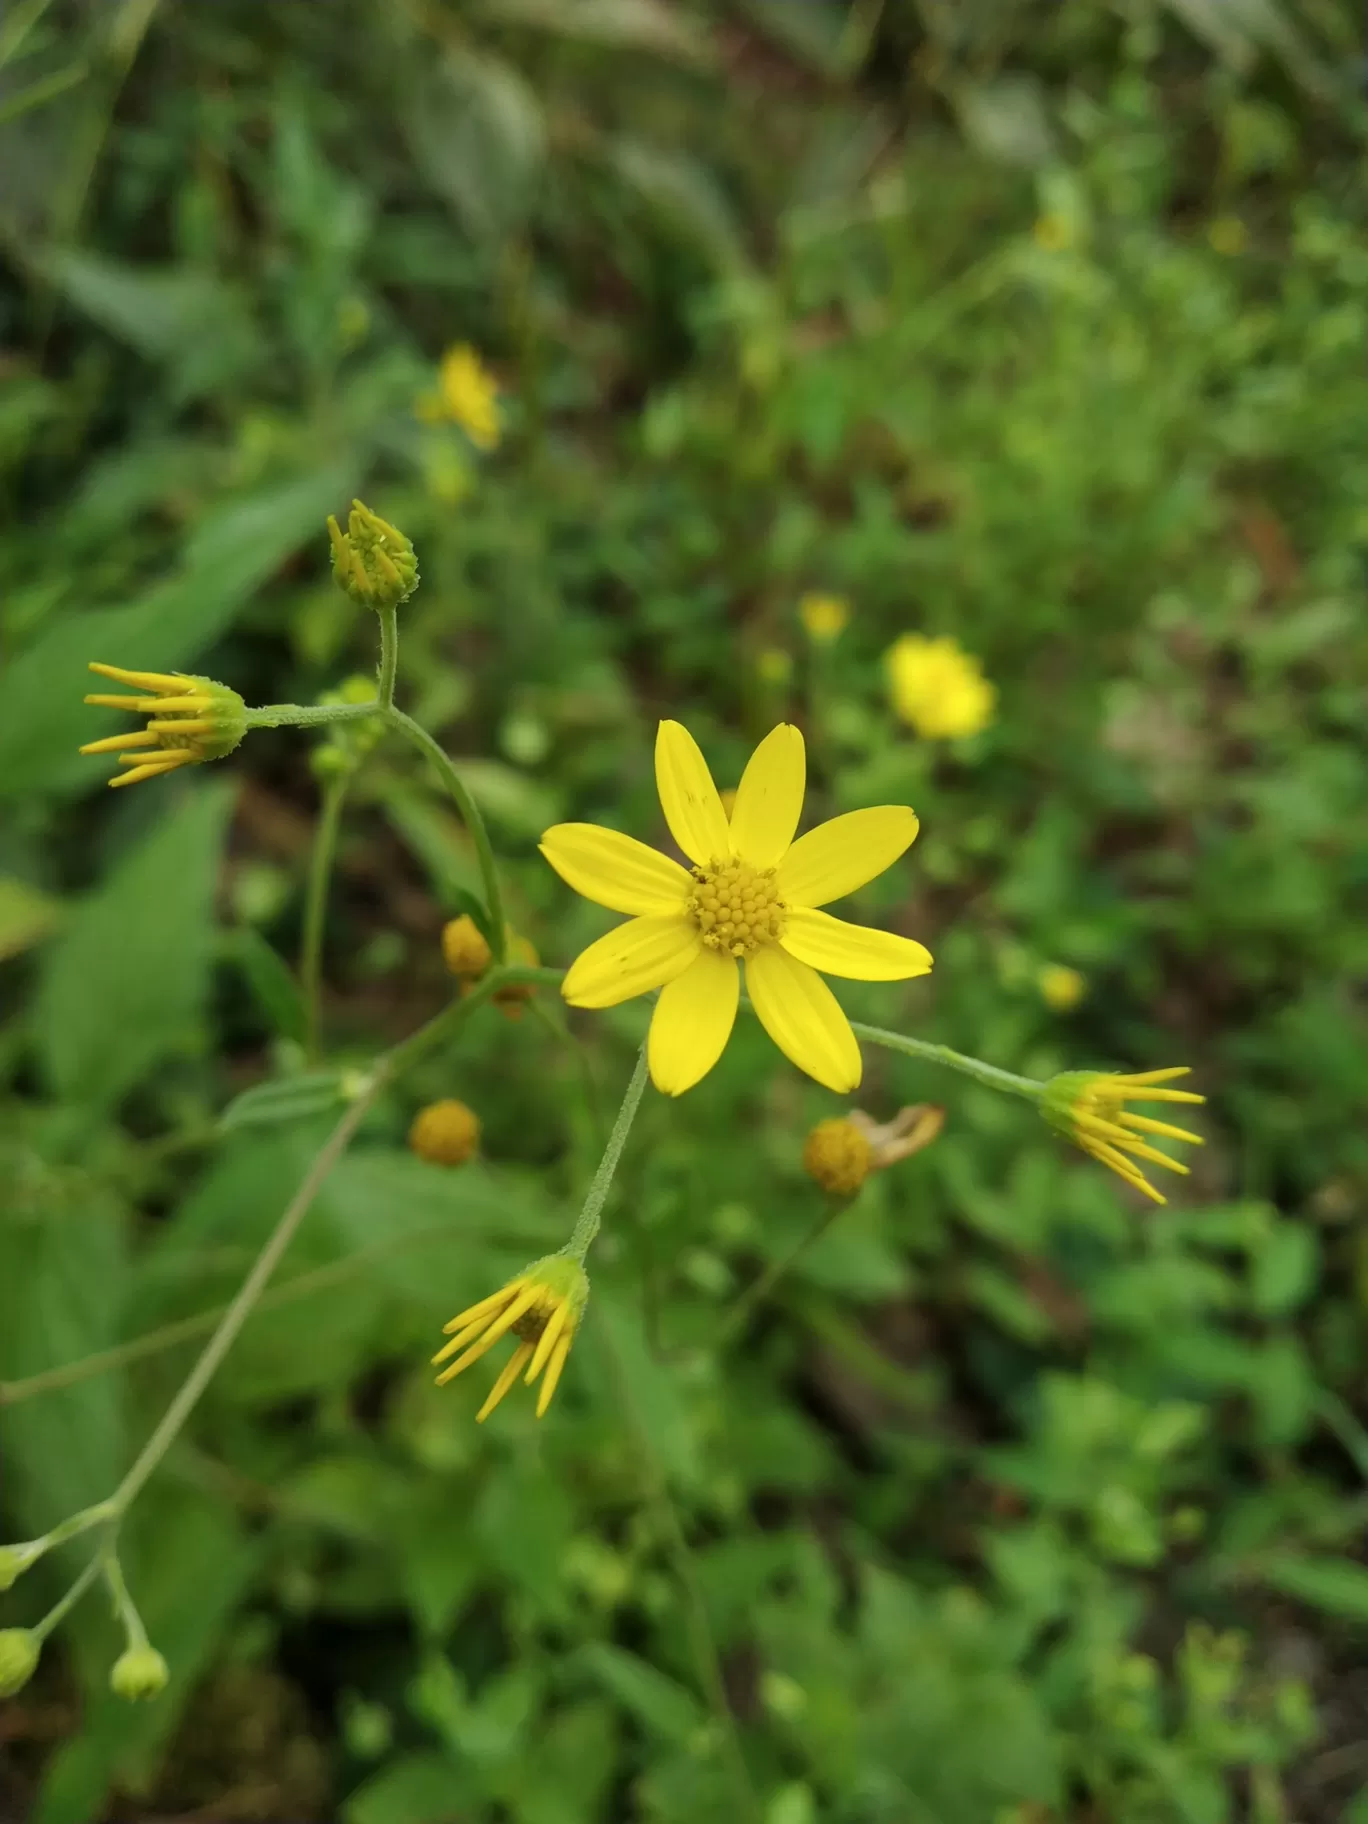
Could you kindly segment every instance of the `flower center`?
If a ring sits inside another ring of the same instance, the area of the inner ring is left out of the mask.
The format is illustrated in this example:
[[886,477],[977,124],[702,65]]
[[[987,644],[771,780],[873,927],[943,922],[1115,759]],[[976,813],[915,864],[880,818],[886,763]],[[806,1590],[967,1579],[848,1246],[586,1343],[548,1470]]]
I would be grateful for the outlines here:
[[774,869],[758,870],[740,859],[715,860],[706,868],[696,867],[691,870],[697,885],[686,906],[701,935],[703,943],[714,950],[740,958],[754,953],[760,946],[778,939],[782,926],[784,906],[778,895]]

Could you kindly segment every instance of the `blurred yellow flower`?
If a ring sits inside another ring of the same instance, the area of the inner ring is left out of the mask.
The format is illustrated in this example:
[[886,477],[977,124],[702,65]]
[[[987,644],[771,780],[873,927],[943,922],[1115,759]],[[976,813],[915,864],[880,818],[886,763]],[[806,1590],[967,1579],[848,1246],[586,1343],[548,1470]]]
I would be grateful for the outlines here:
[[925,739],[952,739],[977,734],[992,721],[996,700],[996,688],[984,678],[978,660],[964,652],[951,637],[931,639],[909,633],[896,641],[885,656],[892,703],[896,713]]
[[1087,992],[1087,979],[1077,970],[1063,964],[1052,963],[1041,966],[1037,976],[1037,985],[1042,998],[1051,1009],[1057,1012],[1067,1012],[1079,1003]]
[[803,596],[799,604],[799,617],[810,638],[817,644],[827,644],[836,640],[847,625],[850,617],[850,605],[845,599],[837,596],[811,593]]
[[432,1359],[436,1366],[455,1354],[457,1358],[436,1379],[442,1386],[482,1356],[511,1329],[518,1343],[476,1418],[481,1424],[503,1399],[525,1366],[528,1386],[546,1369],[535,1412],[540,1419],[547,1410],[565,1365],[589,1293],[588,1279],[580,1262],[566,1255],[552,1255],[533,1263],[494,1294],[467,1308],[443,1327],[451,1339]]
[[568,884],[588,899],[633,917],[583,952],[566,975],[561,992],[572,1005],[604,1009],[659,988],[647,1045],[651,1077],[659,1090],[675,1096],[695,1085],[717,1062],[731,1033],[739,998],[741,961],[756,1013],[776,1044],[800,1069],[840,1093],[861,1081],[862,1058],[849,1021],[817,970],[852,979],[890,981],[921,975],[933,966],[929,951],[911,939],[848,924],[817,909],[854,891],[890,867],[914,841],[919,821],[908,807],[874,807],[837,817],[794,841],[805,791],[805,747],[798,728],[781,723],[759,744],[745,769],[729,819],[699,747],[680,723],[663,721],[656,744],[656,780],[666,821],[691,870],[612,828],[583,824],[557,824],[543,835],[540,851]]
[[1203,1104],[1205,1096],[1162,1086],[1190,1073],[1188,1067],[1173,1067],[1145,1073],[1119,1074],[1082,1071],[1059,1074],[1048,1083],[1039,1107],[1047,1122],[1159,1205],[1166,1202],[1127,1154],[1186,1176],[1189,1167],[1156,1149],[1143,1136],[1165,1137],[1196,1145],[1204,1144],[1201,1135],[1128,1111],[1126,1102]]
[[420,396],[416,406],[418,416],[429,422],[449,420],[459,425],[480,449],[493,450],[500,440],[501,432],[497,382],[474,348],[463,343],[450,347],[441,358],[437,391]]
[[131,769],[110,779],[111,787],[121,787],[170,772],[184,765],[222,758],[239,744],[247,729],[244,701],[233,690],[211,679],[189,675],[138,672],[90,661],[89,670],[148,694],[131,697],[90,693],[83,699],[87,705],[116,708],[151,717],[145,728],[134,733],[109,737],[82,745],[80,752],[87,755],[119,752],[119,765]]
[[1075,237],[1073,225],[1067,216],[1057,211],[1049,211],[1038,217],[1033,225],[1032,234],[1037,245],[1047,252],[1063,251],[1073,244]]

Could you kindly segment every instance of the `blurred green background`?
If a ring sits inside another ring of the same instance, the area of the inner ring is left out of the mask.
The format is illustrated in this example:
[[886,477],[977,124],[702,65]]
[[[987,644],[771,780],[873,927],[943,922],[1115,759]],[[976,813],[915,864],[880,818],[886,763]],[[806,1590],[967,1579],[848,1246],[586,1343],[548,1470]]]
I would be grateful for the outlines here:
[[[255,733],[229,762],[113,795],[76,746],[117,726],[81,703],[88,661],[212,673],[253,701],[310,700],[374,663],[374,623],[331,585],[322,520],[359,492],[415,539],[425,581],[403,612],[400,698],[463,764],[506,861],[517,926],[558,966],[607,925],[536,858],[539,830],[565,816],[660,836],[649,754],[659,716],[686,721],[729,786],[758,735],[790,716],[810,741],[809,820],[869,802],[914,803],[923,835],[851,913],[917,935],[938,959],[928,981],[840,990],[851,1012],[1027,1071],[1192,1064],[1208,1143],[1165,1209],[1150,1209],[1017,1105],[911,1060],[868,1052],[860,1104],[882,1120],[910,1101],[947,1107],[941,1141],[873,1180],[738,1337],[718,1345],[729,1308],[821,1209],[799,1159],[810,1125],[842,1110],[743,1020],[720,1067],[678,1105],[648,1094],[595,1257],[590,1313],[548,1420],[515,1398],[477,1430],[478,1373],[438,1393],[426,1363],[444,1320],[566,1234],[649,1010],[571,1016],[575,1042],[492,1009],[381,1106],[327,1187],[279,1277],[315,1276],[256,1317],[129,1522],[126,1570],[173,1685],[135,1710],[104,1688],[117,1638],[99,1600],[86,1604],[0,1719],[0,1815],[54,1824],[181,1818],[358,1824],[1129,1824],[1368,1821],[1365,1103],[1368,262],[1362,45],[1351,0],[329,0],[14,0],[0,19],[0,537],[0,1537],[25,1538],[110,1489],[188,1367],[194,1343],[161,1328],[221,1306],[304,1172],[319,1122],[218,1119],[237,1094],[303,1068],[293,976],[318,786],[305,733]],[[350,793],[327,931],[325,1019],[333,1061],[361,1065],[447,998],[437,936],[476,879],[466,837],[423,769],[386,741]],[[998,688],[993,722],[969,740],[923,741],[891,709],[882,655],[907,632],[952,636]],[[404,1149],[414,1109],[447,1094],[479,1112],[484,1160],[444,1173]],[[483,449],[440,402],[440,356],[467,343],[498,381],[500,435]],[[45,1563],[2,1601],[5,1626],[39,1616],[81,1561]],[[814,591],[850,605],[838,638],[814,641],[797,610]],[[33,1378],[146,1336],[97,1372]]]

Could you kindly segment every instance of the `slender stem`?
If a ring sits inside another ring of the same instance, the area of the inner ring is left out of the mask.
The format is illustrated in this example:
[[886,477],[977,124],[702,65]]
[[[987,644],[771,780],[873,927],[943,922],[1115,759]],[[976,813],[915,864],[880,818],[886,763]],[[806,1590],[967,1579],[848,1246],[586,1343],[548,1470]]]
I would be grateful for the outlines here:
[[323,791],[321,810],[313,841],[307,887],[300,966],[300,974],[305,1006],[305,1046],[308,1062],[316,1062],[319,1056],[321,971],[325,913],[341,817],[350,780],[344,775],[328,782]]
[[490,925],[489,937],[495,961],[502,964],[507,954],[507,929],[496,863],[483,817],[467,787],[442,747],[420,724],[391,704],[385,712],[387,721],[423,752],[436,768],[455,801],[475,845]]
[[101,1563],[117,1616],[124,1627],[128,1649],[146,1648],[149,1644],[147,1633],[129,1592],[116,1551],[108,1543],[101,1555]]
[[647,1077],[647,1052],[644,1043],[639,1052],[635,1068],[600,1162],[569,1241],[561,1252],[583,1262],[599,1230],[602,1210],[641,1100]]
[[378,699],[369,703],[324,705],[275,704],[249,708],[246,712],[247,728],[292,726],[307,727],[367,719],[380,713],[382,706]]
[[62,1598],[54,1606],[31,1630],[40,1642],[44,1641],[60,1624],[75,1606],[99,1573],[104,1559],[104,1551],[96,1552]]
[[794,1246],[771,1263],[735,1302],[723,1325],[718,1340],[719,1349],[730,1343],[743,1329],[751,1314],[771,1293],[776,1285],[820,1238],[848,1205],[849,1199],[832,1197],[827,1199],[817,1217]]
[[393,704],[396,684],[398,648],[397,613],[396,607],[391,605],[378,608],[377,613],[380,625],[381,641],[381,655],[377,695],[380,707],[387,711]]
[[852,1020],[851,1025],[857,1037],[916,1058],[943,1065],[969,1076],[990,1088],[1032,1100],[1038,1100],[1046,1086],[1043,1082],[1006,1071],[976,1058],[961,1054],[944,1045],[911,1037]]

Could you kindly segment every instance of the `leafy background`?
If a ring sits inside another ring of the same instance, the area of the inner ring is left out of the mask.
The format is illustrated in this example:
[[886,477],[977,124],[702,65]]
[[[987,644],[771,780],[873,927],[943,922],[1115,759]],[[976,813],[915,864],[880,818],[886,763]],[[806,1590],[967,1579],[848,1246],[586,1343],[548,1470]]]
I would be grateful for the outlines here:
[[[857,908],[931,943],[933,979],[848,993],[851,1010],[1040,1075],[1068,1064],[1194,1065],[1211,1100],[1193,1179],[1152,1212],[1018,1108],[903,1059],[870,1055],[861,1100],[876,1116],[930,1098],[949,1110],[938,1145],[874,1181],[739,1338],[718,1343],[730,1304],[819,1208],[798,1164],[807,1127],[839,1108],[744,1025],[718,1070],[679,1106],[648,1098],[596,1258],[592,1313],[549,1421],[512,1402],[478,1431],[467,1384],[435,1393],[425,1361],[444,1317],[564,1234],[645,1019],[639,1005],[573,1021],[574,1043],[490,1011],[372,1118],[129,1529],[128,1575],[174,1683],[136,1712],[104,1693],[114,1632],[94,1603],[0,1719],[0,1807],[41,1824],[159,1818],[683,1824],[742,1813],[722,1715],[733,1717],[763,1824],[1071,1824],[1368,1819],[1365,1341],[1365,560],[1368,489],[1363,51],[1349,0],[1019,0],[951,7],[940,0],[338,0],[328,6],[26,0],[0,21],[0,430],[5,588],[0,603],[0,1532],[24,1538],[109,1488],[188,1363],[190,1321],[224,1301],[318,1143],[314,1120],[217,1122],[237,1092],[300,1071],[293,963],[316,794],[304,737],[258,733],[226,766],[111,797],[75,745],[108,728],[80,702],[87,658],[222,676],[252,701],[307,700],[373,661],[373,627],[329,584],[321,520],[359,491],[416,539],[425,585],[404,611],[402,695],[466,767],[508,861],[518,925],[557,964],[603,927],[535,858],[536,833],[562,815],[658,830],[648,757],[655,718],[682,716],[731,784],[758,733],[792,715],[810,737],[813,815],[892,798],[917,805],[923,837]],[[442,1003],[438,931],[475,877],[467,843],[426,775],[385,744],[351,796],[328,931],[326,1016],[337,1063],[359,1063]],[[999,685],[997,722],[970,744],[922,745],[888,711],[880,655],[906,630],[953,634]],[[477,345],[500,376],[507,434],[489,457],[412,409],[455,341]],[[485,1121],[485,1162],[444,1174],[403,1150],[414,1107],[461,1094]],[[853,620],[833,649],[809,648],[795,606],[813,588],[848,597]],[[1052,1012],[1037,983],[1051,961],[1088,978],[1075,1010]],[[42,1612],[66,1562],[5,1598],[13,1622]],[[48,1373],[127,1343],[99,1372]]]

